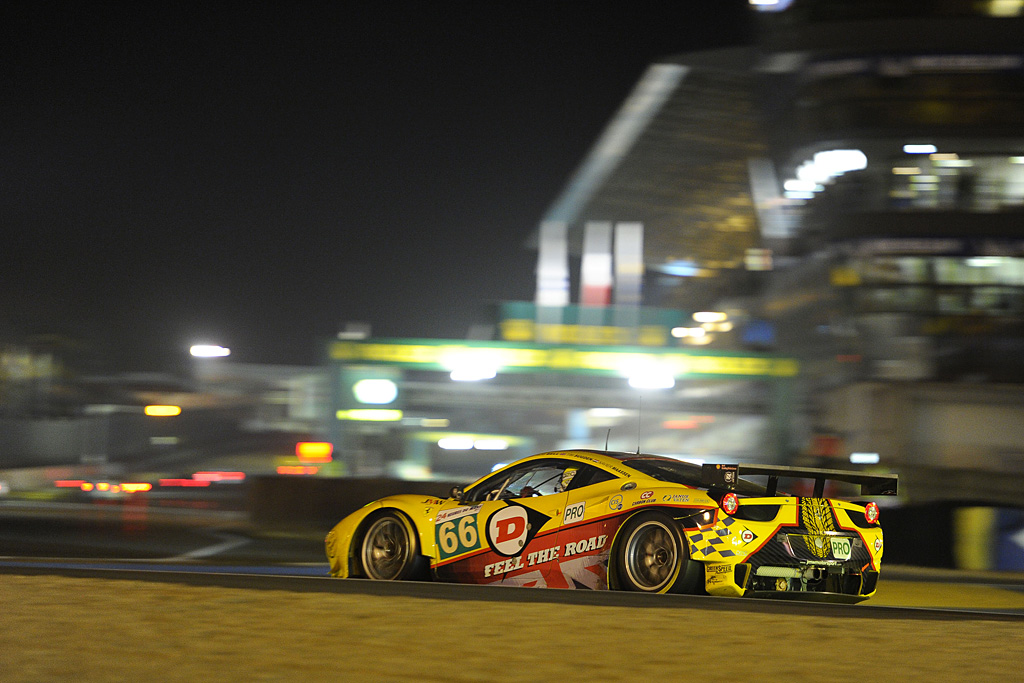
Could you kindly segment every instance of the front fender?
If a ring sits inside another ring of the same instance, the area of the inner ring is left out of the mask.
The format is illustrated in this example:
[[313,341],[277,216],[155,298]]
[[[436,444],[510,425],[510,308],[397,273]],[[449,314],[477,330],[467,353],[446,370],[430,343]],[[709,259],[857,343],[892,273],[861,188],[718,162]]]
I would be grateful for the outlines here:
[[439,498],[420,495],[408,495],[404,494],[386,497],[368,504],[344,518],[329,532],[325,540],[325,549],[330,565],[330,576],[345,578],[353,576],[353,569],[350,565],[354,549],[351,545],[359,538],[359,533],[367,519],[378,511],[388,509],[396,510],[404,514],[412,523],[417,533],[420,544],[420,554],[429,558],[436,558],[437,554],[433,528],[433,521],[437,511],[445,501]]

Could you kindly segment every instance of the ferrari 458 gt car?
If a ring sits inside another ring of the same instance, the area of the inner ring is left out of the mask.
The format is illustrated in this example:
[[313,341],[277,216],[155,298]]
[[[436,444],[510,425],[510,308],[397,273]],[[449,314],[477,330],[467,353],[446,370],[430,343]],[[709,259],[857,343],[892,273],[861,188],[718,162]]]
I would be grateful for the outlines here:
[[[861,496],[895,495],[898,477],[835,470],[747,465],[695,465],[666,457],[585,450],[546,452],[519,460],[465,487],[454,487],[448,499],[416,495],[391,496],[369,504],[337,523],[325,540],[331,575],[382,580],[425,579],[465,583],[707,594],[729,596],[785,597],[857,602],[874,594],[884,547],[878,507],[874,502],[855,503],[823,497],[827,479],[861,485]],[[814,479],[813,494],[800,496],[777,492],[779,478]],[[767,484],[757,484],[739,475],[767,478]]]

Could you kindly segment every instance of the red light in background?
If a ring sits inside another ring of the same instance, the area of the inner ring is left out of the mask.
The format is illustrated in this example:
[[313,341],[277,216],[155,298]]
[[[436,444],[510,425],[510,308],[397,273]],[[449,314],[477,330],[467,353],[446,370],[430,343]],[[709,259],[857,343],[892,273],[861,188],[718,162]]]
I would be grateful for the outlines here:
[[298,442],[295,449],[296,455],[300,462],[309,463],[323,463],[332,462],[333,444],[329,442]]
[[123,483],[120,485],[122,491],[129,493],[150,491],[152,488],[152,484],[148,483]]
[[158,484],[162,487],[204,487],[209,486],[211,482],[207,480],[185,479],[160,479]]
[[695,429],[704,424],[710,424],[715,422],[714,416],[704,415],[698,415],[683,419],[671,419],[663,422],[662,427],[666,429]]
[[202,472],[197,472],[193,474],[193,480],[213,482],[226,481],[240,481],[244,480],[246,476],[244,472],[237,471],[233,472],[217,471],[204,471]]
[[81,488],[86,482],[83,480],[55,480],[54,483],[55,487],[64,488]]
[[278,474],[287,475],[312,475],[317,473],[320,468],[313,466],[278,466],[276,470]]

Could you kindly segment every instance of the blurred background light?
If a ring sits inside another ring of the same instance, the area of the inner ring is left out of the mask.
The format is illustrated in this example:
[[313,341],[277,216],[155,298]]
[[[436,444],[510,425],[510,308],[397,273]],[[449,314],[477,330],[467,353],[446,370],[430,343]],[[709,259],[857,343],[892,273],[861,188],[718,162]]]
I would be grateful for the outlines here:
[[181,414],[182,410],[180,406],[172,405],[146,405],[143,410],[144,414],[151,417],[164,417],[177,416]]
[[444,450],[471,450],[474,446],[474,441],[472,438],[464,437],[446,437],[438,440],[437,445]]
[[693,321],[700,323],[713,323],[725,321],[728,317],[726,313],[722,312],[717,312],[703,311],[701,312],[697,312],[693,314]]
[[936,146],[932,144],[907,144],[902,147],[905,154],[932,154],[937,152]]
[[401,410],[388,409],[352,409],[348,410],[338,410],[335,417],[340,420],[365,421],[379,422],[398,421],[402,419],[403,413]]
[[396,383],[389,379],[363,379],[358,381],[353,385],[352,390],[354,396],[361,403],[382,405],[391,403],[397,398],[398,390]]
[[508,440],[496,438],[489,438],[487,439],[477,439],[473,444],[474,448],[478,450],[491,450],[496,451],[507,450],[509,446]]
[[857,452],[855,453],[851,453],[849,459],[852,464],[876,464],[880,461],[880,457],[878,453]]
[[766,12],[780,12],[785,10],[792,4],[793,0],[748,0],[750,6],[757,11]]
[[206,358],[221,357],[225,357],[230,355],[230,349],[217,345],[193,345],[190,349],[190,354],[194,357]]
[[300,462],[308,463],[311,462],[332,462],[333,443],[327,442],[300,442],[296,444],[296,455]]

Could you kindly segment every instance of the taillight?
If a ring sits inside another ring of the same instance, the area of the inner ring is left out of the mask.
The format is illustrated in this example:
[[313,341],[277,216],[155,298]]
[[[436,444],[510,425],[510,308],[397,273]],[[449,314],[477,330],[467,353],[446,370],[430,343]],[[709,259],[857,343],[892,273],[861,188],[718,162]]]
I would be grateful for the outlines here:
[[879,508],[875,502],[869,502],[865,507],[865,518],[868,523],[873,524],[877,523],[879,518]]
[[738,496],[734,493],[730,492],[725,494],[720,501],[720,507],[726,514],[733,515],[738,509],[739,505]]

